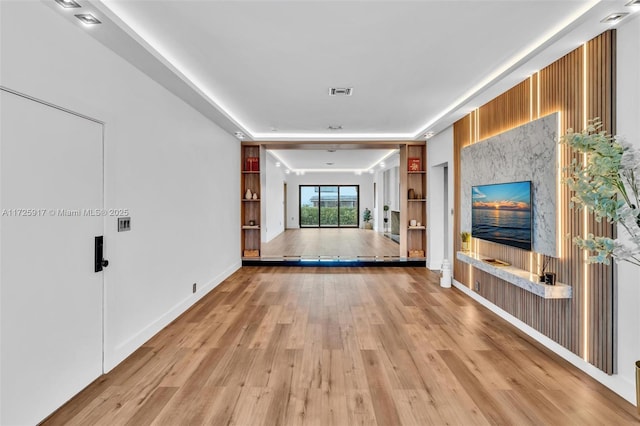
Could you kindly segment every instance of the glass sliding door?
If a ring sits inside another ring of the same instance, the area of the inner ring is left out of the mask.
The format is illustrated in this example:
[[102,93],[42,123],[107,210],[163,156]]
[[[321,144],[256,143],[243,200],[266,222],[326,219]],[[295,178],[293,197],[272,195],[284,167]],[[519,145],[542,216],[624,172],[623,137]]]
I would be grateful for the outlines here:
[[300,227],[359,227],[359,217],[358,213],[359,209],[359,187],[356,185],[300,185],[299,189],[300,201],[299,214],[300,220]]
[[320,186],[320,227],[339,227],[338,214],[338,186]]
[[300,197],[299,195],[300,204],[299,219],[300,227],[319,227],[319,186],[301,186],[299,187]]
[[359,210],[358,186],[339,186],[339,227],[358,227],[359,221],[358,208]]

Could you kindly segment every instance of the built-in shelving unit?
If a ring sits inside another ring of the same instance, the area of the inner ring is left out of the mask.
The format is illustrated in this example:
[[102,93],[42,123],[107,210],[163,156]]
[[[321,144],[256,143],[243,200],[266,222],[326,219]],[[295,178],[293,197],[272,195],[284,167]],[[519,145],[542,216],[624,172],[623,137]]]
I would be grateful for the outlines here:
[[[401,190],[400,244],[401,256],[426,258],[426,207],[427,197],[426,142],[406,143],[400,150],[401,174]],[[415,225],[411,225],[412,220],[416,220]]]
[[495,276],[509,283],[545,299],[568,299],[572,298],[572,287],[563,283],[557,283],[554,285],[549,285],[538,281],[538,276],[528,271],[517,268],[510,265],[500,266],[495,266],[487,261],[487,257],[476,253],[459,251],[456,256],[458,260],[471,265],[476,268]]
[[[243,258],[254,258],[260,256],[261,244],[261,183],[260,160],[260,145],[249,143],[243,143],[241,147],[241,192],[241,254]],[[252,198],[246,198],[247,190],[251,191]],[[253,194],[257,194],[257,198],[253,199]]]

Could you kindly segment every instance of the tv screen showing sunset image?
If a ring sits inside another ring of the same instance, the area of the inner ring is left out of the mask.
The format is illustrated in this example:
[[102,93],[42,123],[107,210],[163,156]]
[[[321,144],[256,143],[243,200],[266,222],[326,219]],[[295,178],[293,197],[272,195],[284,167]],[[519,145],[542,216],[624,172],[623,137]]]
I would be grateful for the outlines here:
[[531,251],[532,244],[531,181],[525,182],[519,182],[478,186],[472,187],[472,237],[516,247]]

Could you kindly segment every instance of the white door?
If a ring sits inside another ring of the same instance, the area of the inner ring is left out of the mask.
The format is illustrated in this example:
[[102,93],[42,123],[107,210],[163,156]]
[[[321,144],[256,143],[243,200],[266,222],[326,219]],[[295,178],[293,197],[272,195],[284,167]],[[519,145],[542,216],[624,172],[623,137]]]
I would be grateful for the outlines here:
[[8,92],[0,89],[0,309],[0,425],[36,424],[102,374],[102,328],[103,272],[94,273],[94,237],[103,234],[103,217],[86,215],[83,209],[101,209],[103,205],[103,152],[102,124],[78,116]]

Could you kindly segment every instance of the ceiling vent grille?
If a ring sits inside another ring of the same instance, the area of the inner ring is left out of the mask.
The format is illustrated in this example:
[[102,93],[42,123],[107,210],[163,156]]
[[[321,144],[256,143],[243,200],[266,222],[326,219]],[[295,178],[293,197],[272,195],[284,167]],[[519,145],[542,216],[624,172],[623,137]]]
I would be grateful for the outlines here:
[[353,88],[330,88],[329,91],[329,95],[332,96],[351,96],[353,92]]

